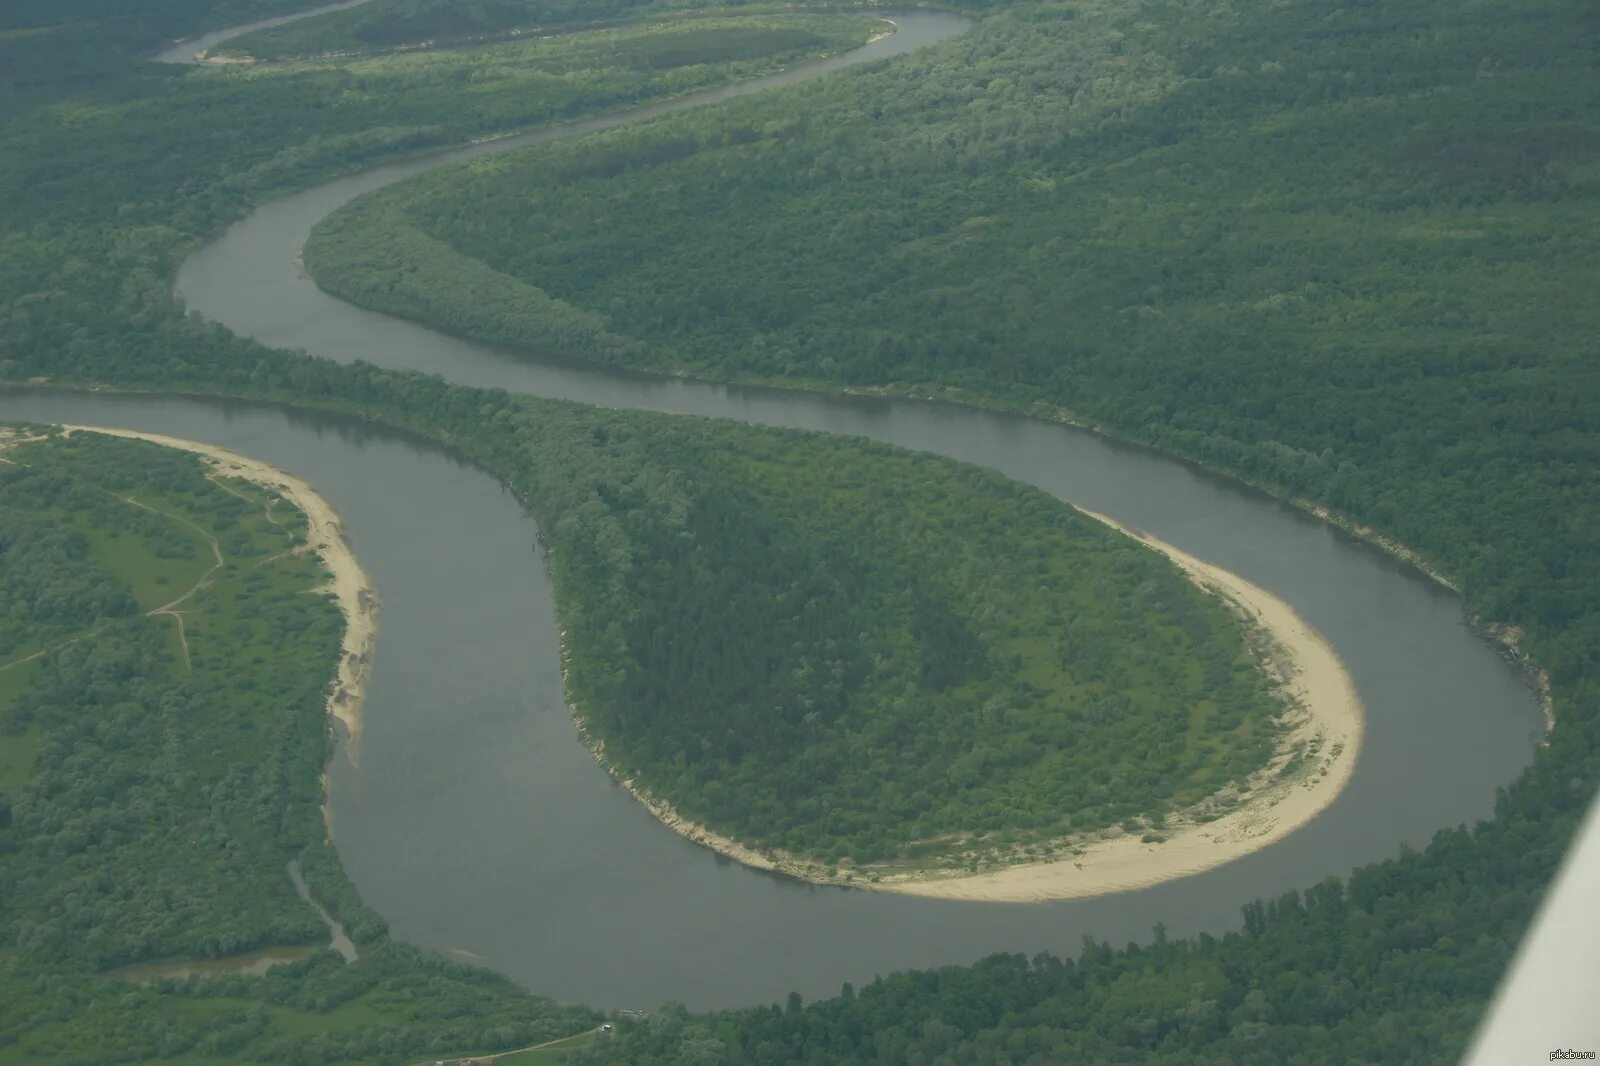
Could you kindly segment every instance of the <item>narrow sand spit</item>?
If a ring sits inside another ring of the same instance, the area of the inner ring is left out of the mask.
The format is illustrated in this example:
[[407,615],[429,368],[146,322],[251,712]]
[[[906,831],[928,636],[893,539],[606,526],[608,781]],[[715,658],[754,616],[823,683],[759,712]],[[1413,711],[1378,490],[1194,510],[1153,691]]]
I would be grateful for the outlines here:
[[[746,846],[681,816],[668,805],[642,792],[632,780],[620,782],[663,823],[684,837],[752,867],[781,871],[808,881],[941,898],[994,902],[1028,902],[1087,897],[1151,886],[1213,868],[1279,841],[1326,809],[1351,780],[1363,731],[1364,713],[1354,682],[1330,644],[1284,601],[1246,579],[1202,561],[1159,539],[1131,530],[1103,515],[1083,512],[1167,556],[1203,588],[1221,597],[1268,638],[1292,709],[1289,728],[1269,765],[1246,782],[1229,812],[1207,823],[1181,812],[1168,818],[1159,844],[1115,829],[1099,839],[1072,841],[1051,860],[1029,862],[981,872],[886,874],[869,881],[871,870],[856,871],[854,879],[829,875],[823,868]],[[604,765],[603,748],[595,743],[594,754]]]
[[338,675],[328,697],[328,713],[343,724],[352,757],[361,732],[361,710],[376,639],[378,604],[370,579],[345,540],[337,512],[308,483],[264,463],[213,445],[151,433],[97,426],[64,425],[64,432],[89,432],[142,440],[203,455],[217,475],[251,481],[281,495],[305,514],[309,522],[308,544],[331,574],[331,582],[320,591],[332,592],[346,620]]

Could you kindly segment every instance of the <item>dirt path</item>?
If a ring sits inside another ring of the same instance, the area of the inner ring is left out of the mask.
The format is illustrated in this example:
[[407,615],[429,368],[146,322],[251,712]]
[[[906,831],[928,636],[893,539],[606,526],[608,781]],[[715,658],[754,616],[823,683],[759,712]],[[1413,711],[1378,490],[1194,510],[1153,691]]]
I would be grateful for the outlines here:
[[582,1033],[572,1034],[564,1037],[538,1044],[508,1050],[491,1054],[465,1057],[454,1057],[443,1059],[430,1059],[418,1066],[428,1066],[441,1061],[452,1064],[461,1063],[469,1063],[474,1065],[492,1063],[501,1058],[509,1056],[543,1049],[569,1042],[596,1030],[589,1030]]
[[86,633],[82,633],[0,666],[0,674],[51,653],[70,646],[80,641],[91,638],[108,627],[102,626]]
[[185,525],[207,540],[214,556],[214,565],[207,569],[187,592],[169,603],[146,612],[147,617],[170,616],[176,622],[182,655],[186,668],[192,671],[192,665],[182,612],[175,609],[208,585],[213,574],[227,564],[216,537],[195,523],[176,514],[164,511],[141,502],[132,496],[119,497],[124,502]]
[[332,576],[324,590],[333,594],[346,619],[339,672],[328,697],[328,710],[345,728],[352,759],[361,731],[361,708],[377,631],[378,602],[370,580],[344,538],[341,521],[331,505],[306,482],[259,461],[213,445],[144,432],[105,427],[65,425],[66,432],[90,432],[149,441],[161,445],[200,454],[211,464],[214,477],[232,477],[258,484],[284,497],[308,518],[308,543]]

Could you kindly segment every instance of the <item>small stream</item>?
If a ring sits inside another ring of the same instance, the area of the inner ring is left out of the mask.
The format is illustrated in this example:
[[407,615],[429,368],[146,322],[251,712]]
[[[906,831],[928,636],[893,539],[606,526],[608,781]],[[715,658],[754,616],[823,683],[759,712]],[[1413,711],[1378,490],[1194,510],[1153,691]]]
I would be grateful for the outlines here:
[[[113,971],[113,975],[137,982],[202,976],[258,976],[277,966],[300,961],[317,949],[311,946],[275,946],[235,955],[212,959],[179,959],[138,964]],[[286,872],[300,897],[311,905],[330,931],[329,947],[337,952],[349,963],[358,960],[358,950],[341,925],[312,896],[302,874],[298,860],[291,860],[286,867]]]

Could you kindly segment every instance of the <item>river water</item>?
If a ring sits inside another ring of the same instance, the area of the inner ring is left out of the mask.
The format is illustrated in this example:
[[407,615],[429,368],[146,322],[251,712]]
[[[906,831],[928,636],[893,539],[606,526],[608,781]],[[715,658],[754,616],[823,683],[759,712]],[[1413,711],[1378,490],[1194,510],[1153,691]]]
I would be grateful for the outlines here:
[[[684,412],[866,436],[986,465],[1157,536],[1272,590],[1327,636],[1349,667],[1368,710],[1366,740],[1351,785],[1322,816],[1278,844],[1217,869],[1145,890],[1050,904],[967,904],[810,886],[744,868],[671,834],[607,778],[578,742],[563,701],[553,606],[530,520],[492,478],[411,437],[349,420],[242,403],[41,391],[0,392],[0,417],[119,425],[215,442],[306,477],[338,508],[383,600],[380,631],[358,759],[337,758],[329,776],[333,833],[351,878],[401,938],[498,968],[541,994],[603,1007],[650,1008],[669,998],[700,1008],[775,1002],[794,989],[814,998],[898,969],[968,962],[995,951],[1075,953],[1085,935],[1117,943],[1146,938],[1159,920],[1175,935],[1237,928],[1240,903],[1306,885],[1427,841],[1435,830],[1489,815],[1495,790],[1522,771],[1541,732],[1538,704],[1516,671],[1465,625],[1457,597],[1378,551],[1269,497],[1162,455],[1041,421],[938,404],[733,387],[559,365],[457,339],[332,300],[296,274],[292,262],[312,223],[354,196],[447,160],[632,120],[680,102],[346,177],[263,206],[185,263],[178,286],[191,309],[266,343],[605,406]],[[901,29],[864,56],[881,59],[960,33],[963,20],[927,13],[895,17]],[[752,82],[698,100],[753,91]]]
[[199,54],[210,50],[224,42],[246,34],[361,5],[370,0],[341,0],[339,2],[225,28],[194,37],[178,40],[150,57],[155,62],[171,64],[185,64],[196,62]]

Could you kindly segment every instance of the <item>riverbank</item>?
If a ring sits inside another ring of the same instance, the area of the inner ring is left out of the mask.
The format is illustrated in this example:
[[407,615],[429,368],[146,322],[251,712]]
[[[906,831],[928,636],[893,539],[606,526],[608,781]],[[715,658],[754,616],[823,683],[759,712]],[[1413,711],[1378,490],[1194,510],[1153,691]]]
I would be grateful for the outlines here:
[[[1029,902],[1091,897],[1146,887],[1199,873],[1269,846],[1311,821],[1335,800],[1352,778],[1364,729],[1364,710],[1352,677],[1327,640],[1278,597],[1250,581],[1092,511],[1083,512],[1166,556],[1199,586],[1222,599],[1237,613],[1286,700],[1288,726],[1268,763],[1249,778],[1194,807],[1168,816],[1159,831],[1113,829],[1056,842],[1052,859],[1024,861],[984,870],[926,868],[909,871],[889,867],[829,868],[785,854],[751,847],[683,816],[669,804],[643,791],[633,780],[612,776],[664,825],[685,838],[750,867],[779,872],[807,881],[929,897],[990,902]],[[589,737],[587,746],[605,767],[603,743]]]
[[1128,528],[1103,515],[1085,512],[1168,557],[1199,585],[1224,599],[1269,640],[1273,662],[1294,717],[1269,764],[1239,787],[1226,814],[1203,822],[1200,810],[1173,815],[1158,834],[1114,830],[1095,839],[1072,842],[1063,857],[968,875],[915,875],[870,886],[891,891],[943,898],[991,901],[1024,901],[1079,898],[1146,887],[1211,869],[1279,841],[1323,812],[1351,781],[1364,729],[1364,712],[1354,681],[1330,644],[1283,600],[1244,578],[1203,561],[1163,541]]
[[318,590],[333,595],[345,619],[338,672],[328,695],[328,714],[342,724],[352,756],[361,733],[361,713],[377,635],[378,601],[371,581],[344,538],[342,524],[335,510],[310,484],[265,463],[214,445],[157,434],[103,426],[63,425],[65,432],[88,432],[138,439],[201,455],[218,475],[246,480],[283,496],[306,516],[308,522],[307,545],[329,571],[332,579]]

